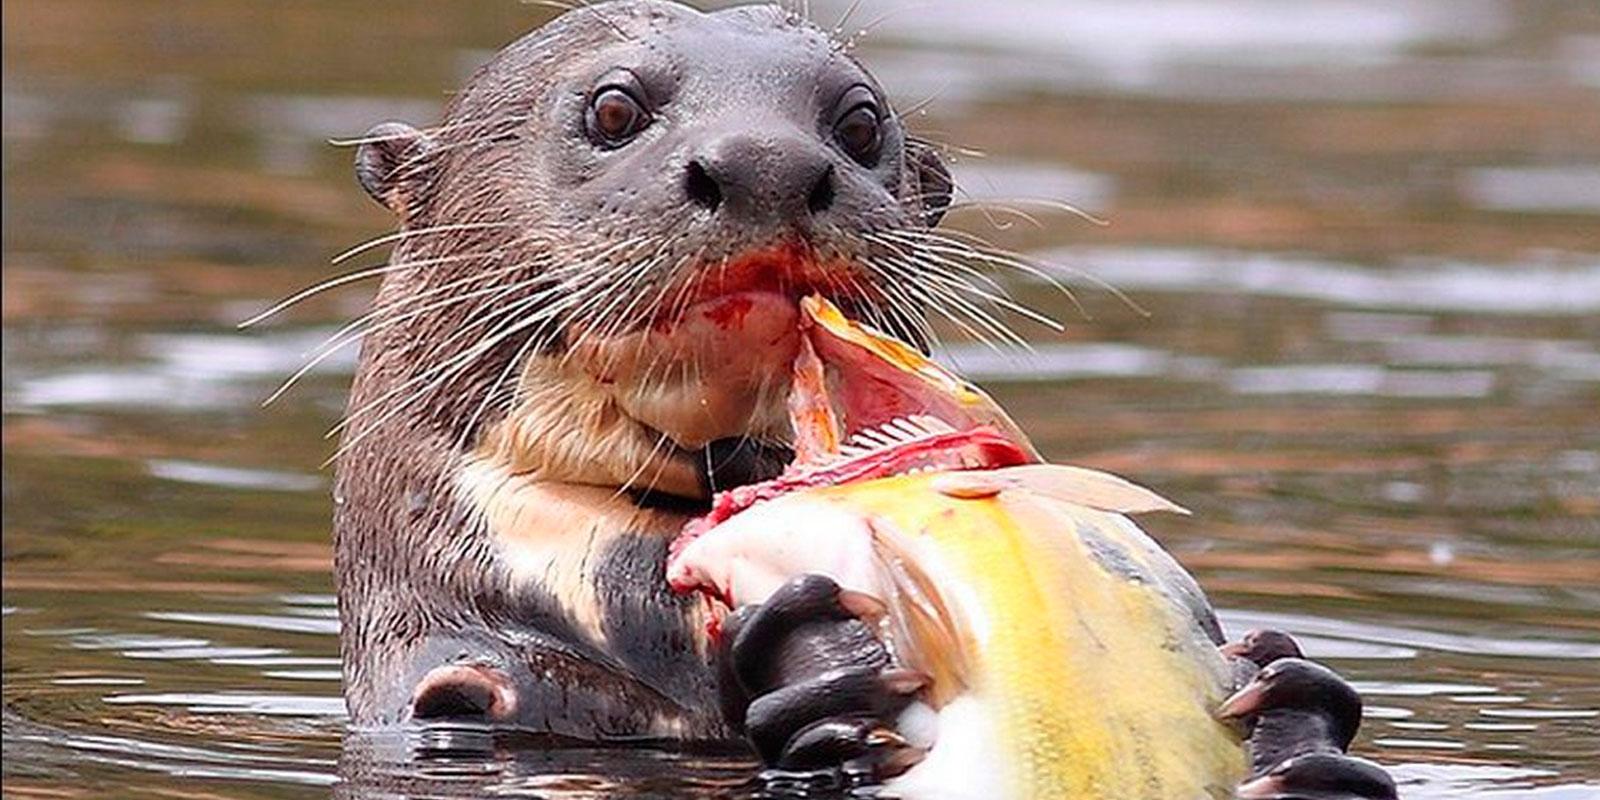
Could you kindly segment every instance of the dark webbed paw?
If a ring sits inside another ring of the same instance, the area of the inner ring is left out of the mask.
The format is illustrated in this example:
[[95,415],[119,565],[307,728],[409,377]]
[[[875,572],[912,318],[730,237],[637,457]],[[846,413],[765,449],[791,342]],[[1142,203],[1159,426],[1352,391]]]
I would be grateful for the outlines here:
[[1344,752],[1359,728],[1362,706],[1359,694],[1331,670],[1302,658],[1278,659],[1259,672],[1252,681],[1225,701],[1218,713],[1221,717],[1240,719],[1251,725],[1251,746],[1256,774],[1260,774],[1292,756],[1316,752]]
[[1285,632],[1273,629],[1254,629],[1247,632],[1239,642],[1225,644],[1219,649],[1225,656],[1243,659],[1263,668],[1280,659],[1287,658],[1304,658],[1304,654],[1292,636]]
[[1280,764],[1266,774],[1254,779],[1239,787],[1236,793],[1241,800],[1398,800],[1395,784],[1385,770],[1369,761],[1336,753],[1318,753],[1294,757]]
[[1344,755],[1359,727],[1363,705],[1358,692],[1330,669],[1304,659],[1297,642],[1280,631],[1251,631],[1241,642],[1223,646],[1222,652],[1259,671],[1223,703],[1218,716],[1239,720],[1248,726],[1254,778],[1239,788],[1239,797],[1284,800],[1391,800],[1396,796],[1392,779],[1376,764]]
[[412,701],[412,719],[435,720],[442,719],[505,722],[516,713],[517,695],[510,679],[504,672],[491,666],[469,663],[442,665],[427,673],[414,690]]
[[882,613],[873,600],[843,591],[830,579],[815,574],[792,579],[759,606],[741,608],[724,622],[719,674],[724,711],[732,725],[743,731],[766,764],[783,769],[825,769],[861,761],[872,772],[901,763],[905,744],[889,730],[889,723],[925,683],[923,676],[891,668],[889,656],[862,618]]

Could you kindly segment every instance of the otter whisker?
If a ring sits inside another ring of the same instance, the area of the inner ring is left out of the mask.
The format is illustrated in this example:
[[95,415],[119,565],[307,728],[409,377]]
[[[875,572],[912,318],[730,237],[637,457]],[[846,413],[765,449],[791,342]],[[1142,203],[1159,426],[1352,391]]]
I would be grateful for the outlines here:
[[311,297],[339,287],[370,278],[404,270],[460,262],[491,255],[492,253],[471,253],[381,264],[342,274],[307,287],[277,302],[265,310],[237,324],[237,328],[246,329],[278,314]]
[[687,279],[681,282],[678,292],[668,307],[668,317],[674,319],[680,318],[686,310],[691,298],[696,294],[703,282],[704,272],[696,272],[689,275]]
[[[874,317],[877,323],[905,338],[911,338],[926,342],[937,338],[937,334],[929,324],[916,301],[904,295],[895,293],[896,287],[893,281],[881,279],[864,284],[858,276],[852,274],[845,276],[852,291],[868,301],[865,311]],[[882,272],[874,268],[870,257],[862,264],[870,272]],[[889,326],[889,322],[896,319],[902,320],[907,327]],[[872,242],[870,236],[865,239]],[[872,277],[884,278],[880,275]]]
[[858,29],[844,41],[843,48],[846,52],[852,50],[856,47],[858,39],[863,38],[872,33],[876,28],[899,14],[920,8],[925,8],[926,5],[915,4],[895,8],[871,20]]
[[357,338],[414,318],[428,312],[446,308],[453,304],[481,296],[484,292],[456,294],[439,301],[422,304],[419,301],[451,292],[463,287],[491,280],[497,280],[509,274],[545,263],[545,258],[535,262],[512,264],[497,269],[474,273],[460,279],[383,304],[376,305],[338,330],[317,347],[314,352],[328,348],[337,349],[350,343],[340,338],[353,334]]
[[993,266],[1008,268],[1041,280],[1058,291],[1071,302],[1080,314],[1086,318],[1091,317],[1074,293],[1058,280],[1028,260],[1026,256],[995,248],[974,238],[978,243],[974,244],[930,231],[919,231],[908,235],[903,232],[886,232],[882,234],[896,241],[903,242],[929,253],[951,257],[956,260],[970,259]]
[[[603,341],[615,335],[623,326],[626,320],[623,315],[615,313],[616,306],[630,295],[625,288],[619,286],[596,297],[591,305],[605,304],[605,308],[598,311],[592,315],[583,310],[575,311],[574,316],[594,316],[595,322],[583,327],[564,356],[564,360],[576,353],[579,347],[592,338]],[[618,353],[606,353],[604,362],[601,366],[602,371],[608,371],[615,363]],[[657,259],[640,263],[640,271],[647,272],[657,264]]]
[[[470,117],[448,124],[418,129],[421,133],[437,136],[458,130],[481,125],[490,119],[517,122],[526,122],[534,117],[523,114],[501,114]],[[384,135],[341,138],[331,138],[325,141],[329,145],[335,147],[350,147],[405,139],[413,135],[409,130]]]
[[[263,406],[272,404],[319,365],[342,349],[374,333],[435,311],[478,298],[487,294],[490,302],[545,280],[549,277],[450,296],[441,301],[418,305],[419,301],[477,283],[498,279],[510,273],[531,268],[547,262],[548,258],[542,257],[532,262],[510,264],[497,269],[474,273],[458,280],[409,295],[390,303],[377,305],[339,328],[308,353],[306,361],[262,402]],[[409,268],[453,263],[494,256],[500,252],[500,248],[490,251],[400,262],[386,265],[390,268]],[[512,240],[510,244],[524,243],[537,237],[525,236]],[[552,276],[563,274],[565,267],[552,270]],[[469,329],[487,320],[480,320],[464,327]],[[303,299],[312,290],[306,290],[296,297]],[[290,301],[284,301],[279,307],[286,307]],[[411,307],[403,313],[393,313]]]
[[[915,115],[920,115],[943,95],[948,87],[948,82],[932,94],[920,100],[914,102],[903,108],[896,108],[896,114],[902,119]],[[919,128],[918,133],[914,138],[920,141],[928,142],[925,136],[927,132]]]
[[656,443],[634,471],[618,488],[612,498],[620,497],[628,493],[645,470],[655,463],[656,469],[648,485],[644,489],[645,493],[653,490],[669,459],[658,458],[664,445],[668,442],[670,438],[666,432],[661,432],[657,438]]
[[846,8],[830,31],[830,37],[837,39],[838,37],[842,36],[848,23],[859,10],[865,0],[853,0],[851,4]]
[[588,2],[563,2],[559,0],[520,0],[525,4],[530,5],[543,6],[569,12],[584,12],[592,15],[623,41],[633,41],[635,37],[617,23],[602,13],[592,4]]
[[501,141],[508,137],[516,123],[527,117],[505,116],[482,118],[481,124],[473,127],[484,129],[484,132],[460,139],[447,139],[422,149],[396,164],[385,173],[385,180],[393,182],[414,177],[435,162],[441,154],[465,149],[480,145]]
[[[524,271],[535,264],[515,263],[492,269],[474,273],[438,286],[419,291],[413,295],[406,295],[390,301],[373,305],[366,313],[349,324],[341,332],[350,330],[358,326],[363,320],[394,319],[390,315],[408,308],[422,306],[424,300],[446,294],[471,285],[499,279],[520,271]],[[433,309],[445,307],[444,305],[430,304],[426,308]],[[547,263],[543,260],[537,264]],[[446,298],[446,305],[450,298]]]
[[[935,345],[941,343],[941,338],[928,319],[926,314],[922,312],[922,304],[903,291],[892,278],[886,278],[875,283],[879,294],[886,304],[886,310],[892,318],[903,320],[909,327],[903,330],[887,329],[897,334],[914,333],[914,339]],[[852,278],[852,283],[859,287],[861,283]]]
[[1011,312],[1027,318],[1039,324],[1058,332],[1065,330],[1064,326],[1058,321],[1044,314],[1015,301],[1004,295],[986,291],[932,263],[913,263],[904,265],[915,270],[919,267],[924,270],[924,277],[941,283],[957,291],[973,295]]
[[[664,252],[667,248],[667,242],[661,242],[651,254],[633,264],[622,268],[620,277],[614,281],[614,297],[598,315],[601,324],[591,326],[591,329],[601,329],[600,337],[604,339],[616,334],[621,328],[632,308],[638,301],[639,295],[633,291],[634,287],[657,267],[665,257]],[[618,303],[631,295],[632,299],[624,309],[613,316]],[[636,243],[644,241],[640,239]]]
[[[533,279],[508,285],[492,286],[486,289],[452,296],[444,300],[422,306],[393,317],[385,315],[386,308],[378,308],[342,327],[320,345],[311,357],[262,402],[263,407],[277,400],[320,364],[342,349],[377,331],[433,312],[446,307],[488,295],[491,301],[529,286],[541,283],[543,279]],[[363,328],[363,323],[374,322],[378,321]]]
[[421,228],[403,229],[368,240],[339,253],[331,259],[331,263],[336,264],[341,263],[356,255],[384,245],[410,239],[419,236],[450,232],[469,230],[501,228],[512,227],[512,222],[473,222],[471,223],[454,223]]
[[[966,263],[918,249],[911,254],[899,249],[902,261],[908,261],[913,268],[920,267],[926,270],[929,277],[935,277],[948,283],[954,288],[979,296],[1001,307],[1025,317],[1058,332],[1064,330],[1064,326],[1057,320],[1013,300],[1006,288]],[[955,274],[952,268],[994,287],[995,291],[988,291]],[[884,243],[874,237],[873,241]]]
[[920,263],[926,262],[941,264],[949,268],[957,269],[968,276],[989,286],[997,293],[1009,294],[1008,288],[992,275],[981,269],[954,258],[943,256],[919,245],[909,243],[902,239],[898,240],[869,234],[865,237],[871,242],[888,249],[904,260]]
[[[657,367],[660,366],[666,356],[665,352],[657,352],[643,372],[639,383],[646,392],[650,391]],[[705,249],[703,245],[693,253],[680,256],[666,272],[670,275],[679,273],[686,265],[699,262],[703,256]],[[663,279],[654,295],[654,300],[649,306],[659,310],[666,295],[671,286],[671,280]],[[643,351],[646,341],[644,337],[640,337],[635,349],[636,359]]]
[[543,337],[536,335],[527,338],[506,363],[484,393],[482,399],[461,429],[456,442],[456,448],[460,450],[465,448],[467,441],[474,431],[486,410],[498,394],[500,387],[511,374],[524,365],[524,360],[530,352],[536,352]]
[[1033,205],[1054,211],[1065,213],[1100,227],[1108,227],[1110,222],[1077,205],[1051,198],[1033,197],[1008,197],[1003,200],[986,200],[973,198],[954,203],[948,209],[952,211],[967,209],[992,208],[1016,215],[1039,227],[1043,227],[1041,221],[1017,207],[1009,204]]
[[[516,321],[513,326],[519,330],[552,318],[564,310],[564,306],[583,297],[582,291],[570,291],[573,287],[564,281],[481,315],[475,320],[461,326],[449,336],[433,346],[432,352],[437,352],[459,340],[473,328],[497,318],[512,317],[550,296],[568,293],[554,304],[544,307],[534,314]],[[378,405],[438,371],[448,367],[458,360],[468,356],[474,357],[498,342],[494,340],[500,335],[496,332],[488,335],[477,344],[458,354],[449,361],[438,363],[392,389],[367,406]],[[499,287],[502,295],[543,283],[549,279],[545,276],[539,276],[505,287]],[[366,406],[351,412],[335,427],[335,431],[345,426],[356,416],[366,410]],[[582,274],[573,277],[581,280]],[[492,342],[486,347],[484,341]]]
[[[875,258],[873,262],[885,265],[885,271],[893,276],[883,281],[885,286],[894,287],[899,283],[901,278],[915,281],[939,269],[937,265],[923,253],[914,249],[909,252],[902,246],[875,236],[868,235],[868,240],[892,251],[898,258]],[[1004,293],[1005,289],[993,280],[974,270],[969,270],[970,274],[995,286],[997,292]],[[915,301],[907,301],[902,304],[907,307],[915,307]],[[928,341],[938,343],[935,335]],[[965,283],[958,278],[954,278],[957,282]]]
[[[957,316],[947,309],[946,305],[953,307],[994,336],[1011,345],[1025,349],[1029,347],[1027,341],[1010,328],[997,320],[976,305],[948,287],[937,284],[931,285],[912,280],[906,290],[928,302],[936,310],[953,322],[958,322]],[[962,329],[993,349],[993,340],[987,335],[980,334],[967,324],[961,324]],[[908,267],[912,265],[899,265],[904,277],[909,277],[917,273]],[[929,273],[923,272],[921,277],[928,277]]]
[[952,202],[945,211],[951,213],[966,210],[975,210],[982,213],[987,223],[997,231],[1010,231],[1014,226],[1010,220],[1002,221],[995,213],[1017,218],[1038,230],[1044,229],[1043,223],[1036,217],[1016,207],[1007,205],[1000,201],[968,199]]
[[[638,290],[639,284],[655,271],[667,257],[666,251],[669,247],[669,243],[664,241],[651,256],[622,281],[624,293],[632,296],[629,302],[608,325],[602,338],[608,338],[622,331],[628,330],[634,324],[634,310],[648,292]],[[612,352],[604,366],[608,371],[621,354]],[[645,341],[641,338],[638,347],[642,347]]]
[[[880,285],[899,293],[901,307],[911,309],[931,307],[934,312],[952,322],[958,322],[948,306],[953,306],[965,313],[971,313],[960,307],[959,298],[943,285],[926,283],[922,280],[930,269],[926,264],[878,256],[867,260],[883,276]],[[964,332],[976,339],[989,343],[989,337],[966,325],[961,325]],[[1005,333],[995,333],[1009,341],[1016,335],[1007,329]]]
[[[372,309],[366,317],[373,318],[399,310],[420,300],[453,290],[457,288],[492,279],[498,279],[510,273],[548,268],[547,272],[542,273],[542,280],[547,281],[572,275],[585,267],[583,263],[570,263],[552,267],[553,258],[543,253],[529,260],[513,263],[491,270],[476,272],[458,280],[411,295],[405,296],[391,303]],[[507,243],[493,251],[479,255],[490,257],[499,255],[505,246],[525,244],[535,241],[538,237],[524,237]],[[448,302],[427,306],[428,311],[448,306]],[[385,324],[400,320],[393,318],[385,318]],[[407,314],[403,319],[415,315]],[[578,255],[584,255],[580,249]]]
[[[568,358],[583,344],[603,328],[609,328],[608,318],[615,305],[626,296],[625,286],[614,284],[612,286],[596,294],[587,302],[585,307],[575,309],[572,313],[572,317],[586,316],[602,305],[606,306],[603,312],[595,315],[599,320],[596,324],[584,326],[576,338],[570,345],[562,360]],[[647,261],[640,266],[646,272],[653,262]],[[600,334],[601,339],[610,334]]]
[[243,330],[253,326],[313,296],[338,287],[405,268],[410,265],[394,265],[384,264],[350,272],[322,281],[282,299],[266,309],[238,323],[235,328]]
[[961,316],[946,308],[944,304],[945,298],[920,286],[911,286],[906,288],[907,293],[918,299],[935,313],[943,317],[962,331],[970,338],[985,345],[996,352],[1001,352],[989,335],[979,330]]
[[[1086,270],[1057,262],[1035,262],[1031,257],[994,247],[974,236],[951,230],[952,237],[931,236],[942,244],[957,248],[965,248],[973,251],[973,257],[989,263],[1014,269],[1044,282],[1068,297],[1086,318],[1090,316],[1077,301],[1074,293],[1039,264],[1044,264],[1054,269],[1071,273],[1106,291],[1131,310],[1143,317],[1150,317],[1150,312],[1131,298],[1126,292]],[[968,244],[952,236],[968,236],[975,244]]]
[[[698,262],[704,251],[703,247],[692,256],[683,256],[677,259],[671,267],[660,272],[670,277],[661,280],[652,300],[646,307],[655,309],[659,312],[664,310],[663,302],[672,285],[670,276],[678,274],[686,264]],[[647,287],[640,287],[645,290],[634,293],[634,298],[617,318],[615,326],[610,326],[604,336],[609,336],[614,332],[626,329],[625,325],[631,322],[627,317],[640,300],[650,294]],[[653,263],[656,258],[664,259],[671,242],[663,242],[651,256],[653,264],[650,268],[638,270],[637,281],[647,280],[657,271],[659,264]],[[642,336],[635,347],[635,358],[641,353],[646,341]],[[654,366],[653,362],[646,369],[643,385],[648,386],[649,378]],[[614,353],[608,358],[607,367],[620,357],[620,353]]]
[[[348,428],[353,431],[326,463],[331,463],[401,411],[446,383],[484,354],[492,350],[511,336],[538,325],[548,323],[561,309],[559,302],[547,313],[543,310],[506,327],[492,336],[486,337],[469,348],[447,360],[430,367],[418,375],[391,389],[378,399],[350,412],[327,433],[330,437]],[[354,430],[353,426],[356,421],[401,392],[425,380],[426,385],[361,429]]]
[[[507,286],[504,291],[492,295],[461,323],[453,333],[440,341],[430,344],[420,361],[424,363],[460,340],[477,328],[488,325],[497,325],[538,304],[541,300],[560,293],[564,289],[562,285],[546,286],[504,305],[496,305],[496,301],[528,288],[536,287],[545,282],[543,277],[533,277]],[[407,351],[415,350],[423,340],[417,339],[402,345]],[[487,336],[492,336],[495,329],[491,328]]]

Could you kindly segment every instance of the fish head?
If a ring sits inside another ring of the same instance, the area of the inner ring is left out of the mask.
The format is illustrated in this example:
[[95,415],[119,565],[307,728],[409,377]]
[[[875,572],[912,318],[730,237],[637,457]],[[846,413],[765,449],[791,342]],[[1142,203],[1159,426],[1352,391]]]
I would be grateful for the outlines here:
[[[792,368],[788,407],[796,457],[781,476],[716,494],[709,513],[689,523],[672,546],[667,571],[669,581],[676,591],[710,590],[718,583],[691,566],[696,561],[680,557],[688,546],[709,531],[754,506],[813,489],[833,488],[914,473],[985,470],[1036,463],[1042,460],[1033,445],[999,405],[984,392],[905,343],[846,317],[835,305],[817,295],[803,299],[799,351]],[[725,587],[712,593],[727,598]]]
[[[1005,411],[981,389],[927,357],[914,347],[845,316],[836,305],[815,294],[802,300],[802,351],[795,365],[791,398],[791,420],[799,446],[820,421],[815,417],[796,417],[794,404],[826,405],[834,411],[843,444],[852,436],[878,430],[888,436],[868,436],[859,449],[884,446],[883,438],[893,441],[897,421],[922,420],[948,434],[972,434],[989,442],[1006,442],[1028,461],[1039,461],[1038,453]],[[799,466],[806,466],[806,448],[800,446]],[[949,445],[960,437],[948,437],[941,443]],[[833,454],[817,452],[822,461]],[[961,464],[951,461],[949,468],[961,468]]]

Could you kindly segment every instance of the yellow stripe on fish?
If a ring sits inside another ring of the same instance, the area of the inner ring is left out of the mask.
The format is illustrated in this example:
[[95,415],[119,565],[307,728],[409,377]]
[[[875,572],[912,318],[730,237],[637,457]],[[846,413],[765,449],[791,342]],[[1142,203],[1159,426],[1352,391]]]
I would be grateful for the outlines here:
[[[912,796],[1175,800],[1229,797],[1248,767],[1238,734],[1211,716],[1230,688],[1227,666],[1191,610],[1198,591],[1178,566],[1126,517],[1008,484],[1005,470],[975,474],[978,490],[952,492],[937,485],[962,474],[909,475],[804,492],[806,498],[860,514],[870,521],[879,575],[877,590],[893,610],[887,637],[898,660],[933,676],[933,705],[975,701],[996,743],[993,764],[966,764],[967,772],[994,770],[1003,784],[998,793],[961,793],[961,775],[939,774],[938,745],[926,761],[888,788]],[[982,491],[983,480],[994,480],[995,493]],[[1049,466],[1021,468],[1037,476]]]

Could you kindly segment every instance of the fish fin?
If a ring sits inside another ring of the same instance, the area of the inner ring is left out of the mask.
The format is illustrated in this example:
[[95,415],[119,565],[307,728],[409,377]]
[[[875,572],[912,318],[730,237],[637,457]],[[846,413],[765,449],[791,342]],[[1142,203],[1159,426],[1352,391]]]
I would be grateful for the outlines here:
[[819,464],[838,458],[840,453],[842,427],[833,409],[823,366],[807,338],[802,337],[799,352],[792,367],[792,386],[787,402],[792,430],[796,464]]
[[1050,498],[1112,513],[1135,514],[1161,511],[1189,515],[1189,510],[1166,499],[1149,489],[1112,474],[1082,467],[1052,464],[1041,464],[1010,467],[995,471],[993,476],[1011,487],[1024,488]]
[[929,676],[928,699],[936,709],[965,691],[969,684],[970,666],[958,620],[934,581],[895,533],[876,520],[872,524],[879,583],[885,589],[886,601],[901,612],[887,618],[890,624],[887,634],[892,652],[902,665]]

